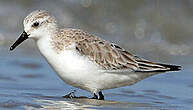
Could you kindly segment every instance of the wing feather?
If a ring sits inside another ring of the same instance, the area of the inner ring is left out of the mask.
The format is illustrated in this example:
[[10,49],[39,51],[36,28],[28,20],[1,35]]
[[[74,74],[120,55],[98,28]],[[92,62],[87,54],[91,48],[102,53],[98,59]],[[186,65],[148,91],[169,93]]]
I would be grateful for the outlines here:
[[63,35],[64,33],[65,35],[65,37],[57,37],[61,39],[57,41],[59,41],[64,40],[66,44],[71,44],[71,42],[76,44],[76,50],[81,54],[89,58],[89,59],[97,64],[104,69],[109,71],[113,70],[114,71],[127,71],[146,72],[156,72],[175,71],[180,70],[180,66],[164,64],[156,63],[149,61],[134,55],[130,53],[124,49],[117,45],[113,43],[106,42],[106,41],[94,35],[88,33],[84,31],[77,29],[66,29],[61,31]]
[[138,65],[134,58],[134,56],[120,47],[115,44],[106,42],[103,40],[101,40],[89,42],[85,40],[83,40],[79,42],[78,41],[76,49],[83,55],[87,56],[88,58],[96,63],[102,67],[102,68],[110,70],[128,69],[136,70],[138,69]]

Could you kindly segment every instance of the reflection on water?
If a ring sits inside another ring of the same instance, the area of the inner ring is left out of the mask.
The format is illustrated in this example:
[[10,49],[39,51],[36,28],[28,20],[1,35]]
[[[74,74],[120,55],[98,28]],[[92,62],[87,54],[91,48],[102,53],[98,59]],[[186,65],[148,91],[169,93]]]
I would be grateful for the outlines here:
[[92,110],[98,109],[103,107],[104,108],[109,108],[107,107],[114,109],[124,109],[139,108],[137,107],[144,108],[151,107],[150,104],[140,103],[130,103],[114,101],[110,101],[104,100],[106,101],[92,99],[88,99],[84,98],[86,99],[74,99],[64,100],[66,99],[60,100],[37,100],[37,102],[41,103],[41,105],[42,109],[55,110],[61,110],[59,109],[63,108],[71,110],[78,109],[76,110],[81,109],[87,110],[94,109]]

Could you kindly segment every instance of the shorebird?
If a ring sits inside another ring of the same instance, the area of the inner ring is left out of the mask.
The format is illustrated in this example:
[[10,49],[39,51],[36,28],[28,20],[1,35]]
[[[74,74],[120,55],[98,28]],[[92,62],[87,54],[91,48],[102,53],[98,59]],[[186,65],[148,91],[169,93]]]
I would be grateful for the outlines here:
[[94,94],[94,99],[104,100],[104,96],[102,90],[110,89],[125,86],[132,85],[143,79],[153,75],[170,71],[177,71],[181,69],[181,66],[152,62],[132,54],[123,48],[114,43],[109,42],[104,40],[97,36],[84,31],[79,29],[66,28],[62,29],[59,28],[55,19],[49,12],[42,10],[37,10],[29,14],[24,20],[24,31],[16,41],[10,48],[10,50],[14,50],[17,46],[25,40],[29,38],[34,39],[37,45],[40,52],[45,58],[50,65],[56,72],[61,79],[68,84],[73,86],[90,92]]

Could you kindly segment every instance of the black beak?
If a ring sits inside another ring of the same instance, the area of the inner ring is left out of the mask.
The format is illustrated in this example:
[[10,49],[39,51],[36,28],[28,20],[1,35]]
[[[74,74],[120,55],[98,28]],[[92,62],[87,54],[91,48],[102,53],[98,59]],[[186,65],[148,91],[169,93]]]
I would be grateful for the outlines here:
[[25,40],[29,38],[28,37],[29,35],[24,31],[20,36],[10,48],[10,51],[14,50],[15,48]]

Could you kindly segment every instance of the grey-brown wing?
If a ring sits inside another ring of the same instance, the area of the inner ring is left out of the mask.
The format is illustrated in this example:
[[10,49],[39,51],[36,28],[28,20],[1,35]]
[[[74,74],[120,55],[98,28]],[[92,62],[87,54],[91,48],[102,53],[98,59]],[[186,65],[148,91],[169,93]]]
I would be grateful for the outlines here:
[[[138,72],[160,72],[171,71],[175,71],[180,69],[180,66],[164,64],[152,62],[139,57],[132,54],[127,51],[116,44],[107,42],[101,39],[100,38],[86,32],[85,32],[78,30],[78,32],[80,34],[78,34],[73,38],[81,38],[81,40],[76,40],[76,48],[79,53],[83,55],[88,57],[91,60],[106,70],[116,70],[120,71],[125,70],[130,70]],[[85,36],[77,36],[79,35],[83,35]],[[73,31],[77,31],[77,30],[73,30]]]
[[152,62],[134,55],[130,53],[122,48],[115,44],[106,42],[103,40],[101,40],[97,39],[97,40],[89,42],[87,40],[83,40],[78,43],[76,49],[83,55],[87,56],[88,58],[96,63],[106,70],[116,70],[115,72],[119,71],[120,72],[126,72],[131,70],[137,72],[161,72],[172,71],[176,71],[180,70],[181,67],[180,66],[165,64]]
[[134,71],[138,69],[138,65],[136,61],[135,60],[133,55],[126,51],[122,48],[112,43],[104,42],[106,41],[102,40],[97,39],[99,40],[94,40],[90,42],[86,41],[88,40],[83,40],[77,43],[76,49],[83,55],[87,56],[89,59],[93,61],[99,65],[103,68],[107,70],[115,70],[126,69],[130,69],[134,70]]

